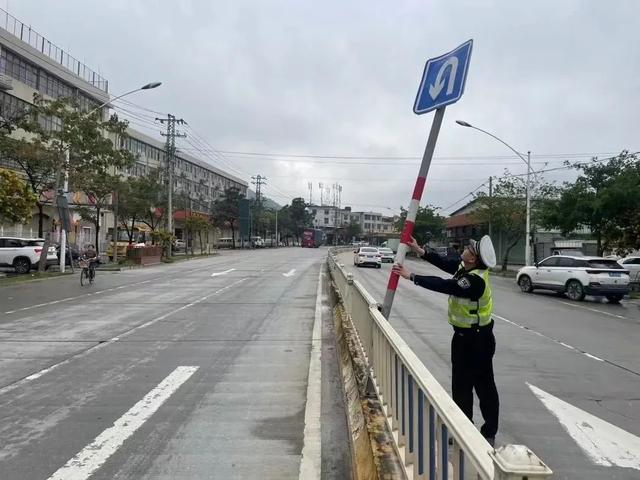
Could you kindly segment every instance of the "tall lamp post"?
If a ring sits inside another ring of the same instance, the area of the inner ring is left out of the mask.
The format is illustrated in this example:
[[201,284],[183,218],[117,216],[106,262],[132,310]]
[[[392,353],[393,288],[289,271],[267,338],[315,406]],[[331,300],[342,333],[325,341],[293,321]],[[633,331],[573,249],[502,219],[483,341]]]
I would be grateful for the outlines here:
[[[84,115],[83,117],[87,117],[92,115],[112,102],[119,99],[142,90],[147,90],[156,88],[161,85],[161,82],[152,82],[113,98],[99,105]],[[63,274],[65,271],[66,255],[66,230],[62,227],[60,242],[60,270]],[[117,217],[114,210],[114,259],[117,259]],[[68,194],[68,172],[65,167],[65,169],[63,192]],[[69,147],[65,148],[65,166],[67,166],[70,160]]]
[[456,120],[456,123],[461,126],[471,128],[479,131],[495,139],[507,147],[517,155],[527,166],[526,195],[526,225],[525,254],[525,263],[527,266],[531,265],[531,246],[530,242],[531,238],[530,223],[531,212],[530,203],[530,189],[531,185],[530,178],[531,171],[530,152],[528,150],[526,160],[524,156],[510,145],[495,135],[478,127],[472,125],[465,121],[460,120]]

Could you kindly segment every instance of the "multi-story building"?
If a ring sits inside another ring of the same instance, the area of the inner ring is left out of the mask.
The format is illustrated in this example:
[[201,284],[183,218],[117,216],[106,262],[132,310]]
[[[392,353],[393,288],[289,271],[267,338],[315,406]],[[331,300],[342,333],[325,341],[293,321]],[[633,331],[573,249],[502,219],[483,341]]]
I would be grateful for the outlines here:
[[[0,116],[8,118],[32,104],[35,92],[50,100],[63,97],[74,98],[82,110],[89,111],[109,101],[109,84],[106,79],[90,68],[5,11],[0,8]],[[176,196],[188,199],[183,208],[204,213],[208,212],[210,205],[221,195],[225,188],[236,187],[246,196],[247,182],[223,171],[191,155],[178,151],[174,165],[174,189]],[[122,145],[137,156],[136,165],[121,174],[126,176],[140,176],[148,174],[152,169],[167,169],[167,163],[164,142],[152,138],[133,129],[128,129],[129,138]],[[74,231],[70,233],[70,240],[81,245],[92,241],[95,237],[92,225],[82,221],[78,215],[74,213]],[[36,216],[28,225],[0,225],[0,234],[12,234],[24,236],[36,236],[38,232]],[[58,238],[60,228],[50,204],[45,210],[44,230],[54,232],[54,241]],[[10,160],[0,158],[0,167],[19,170],[18,166]],[[69,196],[72,210],[75,202],[86,203],[86,198],[76,193]],[[112,212],[105,212],[101,222],[105,227],[113,225]],[[179,235],[180,219],[184,217],[184,212],[176,211],[174,215]],[[55,119],[42,119],[43,124],[50,128],[56,128]],[[103,117],[108,115],[108,107],[103,109]],[[50,200],[53,196],[51,192],[44,195]],[[105,235],[108,229],[100,228]]]
[[392,237],[398,233],[395,228],[395,223],[396,217],[386,216],[378,212],[366,211],[368,212],[353,212],[349,206],[342,209],[335,206],[323,205],[311,205],[306,208],[311,214],[314,227],[326,230],[330,243],[334,234],[337,234],[341,241],[351,241],[351,238],[346,238],[347,227],[353,223],[360,225],[360,238],[369,240],[372,244],[380,243],[386,239]]

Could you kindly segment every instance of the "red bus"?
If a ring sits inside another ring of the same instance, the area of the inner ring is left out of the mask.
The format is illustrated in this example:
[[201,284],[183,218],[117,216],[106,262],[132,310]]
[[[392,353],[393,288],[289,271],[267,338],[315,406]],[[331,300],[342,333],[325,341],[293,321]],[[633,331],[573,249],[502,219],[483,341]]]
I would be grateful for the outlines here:
[[319,229],[309,229],[311,228],[303,230],[302,236],[301,247],[317,248],[325,243],[326,237],[323,231]]

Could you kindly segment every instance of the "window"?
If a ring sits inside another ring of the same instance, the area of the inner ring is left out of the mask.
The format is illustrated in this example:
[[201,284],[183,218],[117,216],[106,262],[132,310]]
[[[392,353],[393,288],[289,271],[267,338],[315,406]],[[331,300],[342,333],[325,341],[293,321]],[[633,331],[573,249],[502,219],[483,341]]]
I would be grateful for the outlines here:
[[6,119],[14,119],[20,116],[29,109],[29,104],[26,102],[18,98],[8,94],[4,92],[0,92],[0,116]]
[[324,218],[324,223],[326,226],[329,222],[329,219],[328,218]]
[[539,264],[540,267],[556,267],[559,265],[560,259],[562,257],[554,256],[556,257],[551,257],[546,259]]
[[324,212],[325,215],[328,215],[329,214],[329,210],[327,209],[325,209]]
[[0,57],[0,70],[9,76],[37,90],[38,78],[38,69],[33,65],[29,63],[14,53],[3,48]]
[[588,260],[587,263],[589,268],[608,269],[623,269],[623,267],[614,260],[602,259],[595,259],[593,260]]
[[316,209],[312,209],[312,214],[315,216],[317,212],[317,210]]
[[5,240],[5,247],[10,248],[21,248],[24,246],[22,241],[18,239],[11,239],[11,238]]
[[41,70],[40,75],[40,79],[38,87],[39,91],[54,98],[67,97],[73,97],[73,88],[56,77],[49,74]]
[[370,220],[370,218],[371,220],[370,215],[366,215],[365,213],[364,218],[366,220]]
[[558,266],[561,267],[577,267],[577,266],[576,262],[572,259],[567,257],[560,257],[559,259]]

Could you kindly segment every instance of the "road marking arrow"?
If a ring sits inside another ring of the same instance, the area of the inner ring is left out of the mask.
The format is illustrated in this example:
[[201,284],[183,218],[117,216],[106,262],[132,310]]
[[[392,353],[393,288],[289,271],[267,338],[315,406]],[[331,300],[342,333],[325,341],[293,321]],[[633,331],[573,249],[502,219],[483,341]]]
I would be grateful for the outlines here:
[[296,271],[297,270],[293,269],[286,273],[283,273],[283,276],[287,277],[291,277]]
[[215,272],[211,274],[211,277],[214,277],[227,274],[235,270],[235,268],[234,268],[221,272]]
[[592,461],[599,465],[608,466],[615,466],[640,470],[640,438],[624,430],[582,410],[528,383],[527,384],[532,391],[558,420],[578,445]]
[[429,94],[434,101],[440,94],[445,84],[444,78],[447,68],[450,67],[446,93],[448,95],[452,94],[454,86],[458,65],[458,58],[454,56],[448,59],[440,68],[437,74],[434,84],[429,86]]

